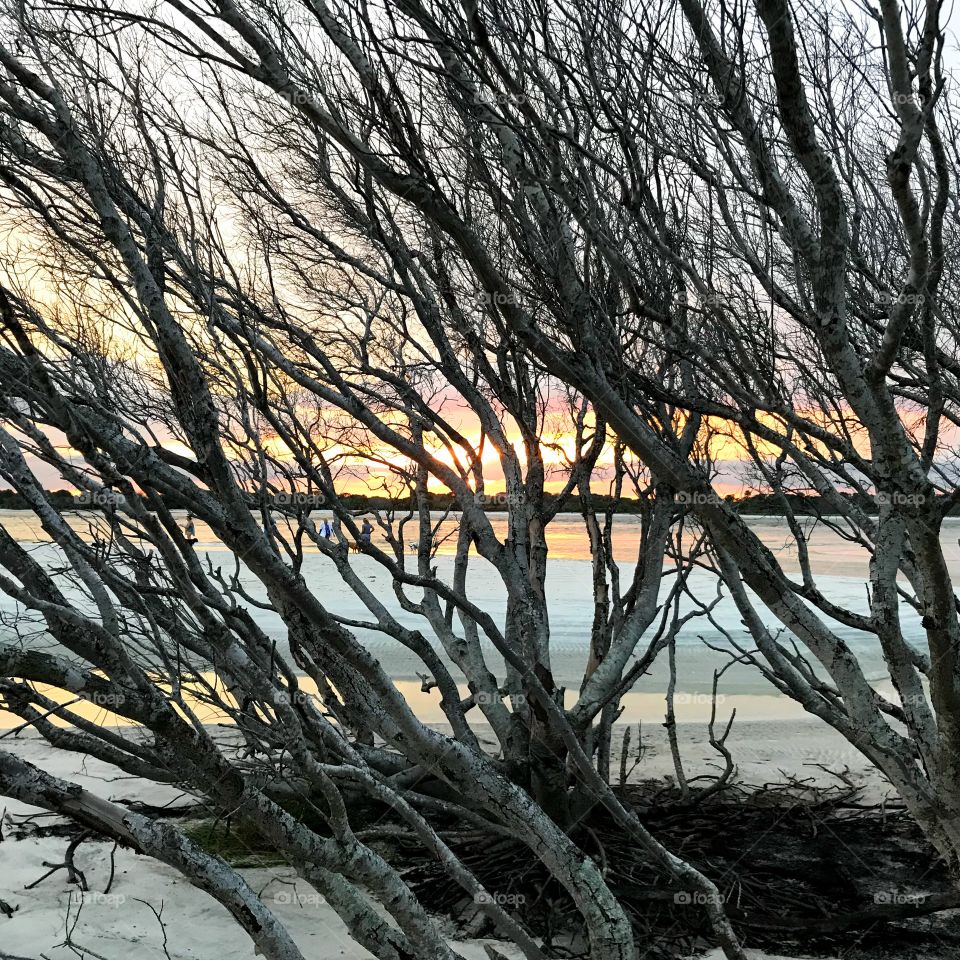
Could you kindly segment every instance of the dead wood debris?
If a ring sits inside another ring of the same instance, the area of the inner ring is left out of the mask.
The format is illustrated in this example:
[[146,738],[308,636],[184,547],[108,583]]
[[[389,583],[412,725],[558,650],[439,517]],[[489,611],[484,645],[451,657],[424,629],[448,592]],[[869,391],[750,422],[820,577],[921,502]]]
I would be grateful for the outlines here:
[[[960,906],[960,898],[944,867],[909,817],[889,804],[875,806],[862,802],[857,788],[844,782],[832,787],[817,787],[810,781],[792,780],[756,788],[733,785],[703,803],[684,803],[677,788],[664,790],[662,783],[630,785],[618,791],[666,846],[702,870],[720,888],[729,915],[747,944],[763,947],[849,943],[881,930],[889,941],[890,925]],[[688,955],[709,933],[701,903],[662,876],[602,810],[596,810],[571,835],[604,868],[607,882],[631,916],[641,942],[651,945],[650,957]],[[447,841],[487,890],[551,944],[578,944],[578,913],[561,888],[549,878],[519,842],[463,830],[451,831]],[[476,907],[449,883],[439,866],[417,852],[414,842],[397,839],[404,849],[395,862],[412,862],[404,874],[430,909],[464,919],[473,918]]]

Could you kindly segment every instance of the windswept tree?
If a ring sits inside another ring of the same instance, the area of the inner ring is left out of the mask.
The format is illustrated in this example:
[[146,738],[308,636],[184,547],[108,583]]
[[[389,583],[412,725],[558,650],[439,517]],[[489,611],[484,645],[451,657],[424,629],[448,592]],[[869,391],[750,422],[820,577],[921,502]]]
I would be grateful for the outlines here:
[[[450,953],[401,877],[352,833],[342,795],[349,788],[391,805],[469,891],[477,884],[429,824],[439,804],[525,841],[578,905],[595,958],[634,956],[631,926],[573,831],[588,804],[601,802],[676,883],[698,891],[728,957],[741,954],[711,881],[660,846],[608,788],[610,730],[620,697],[681,628],[678,605],[694,565],[710,565],[735,601],[748,635],[730,640],[779,689],[839,731],[889,778],[952,872],[960,855],[958,606],[939,535],[953,500],[957,373],[951,262],[957,156],[939,3],[828,11],[807,3],[553,4],[256,4],[171,0],[147,11],[110,4],[11,5],[0,60],[0,173],[23,239],[4,292],[2,476],[29,502],[57,551],[51,573],[8,537],[0,541],[1,585],[59,645],[55,653],[5,645],[3,699],[53,741],[162,780],[165,769],[218,809],[244,810],[334,905],[376,957]],[[551,670],[545,530],[562,502],[578,498],[593,553],[595,603],[588,672],[568,704]],[[802,571],[795,580],[714,487],[714,438],[740,447],[760,486],[782,500]],[[807,524],[791,512],[790,491],[816,492],[826,522],[870,556],[869,607],[844,608],[822,587],[806,555]],[[333,845],[290,818],[281,800],[208,737],[179,678],[230,713],[258,769],[290,763],[339,841]],[[343,484],[344,473],[376,464],[410,508],[379,515],[382,537],[362,551],[386,572],[409,625],[365,584],[347,547],[360,533]],[[377,630],[412,650],[441,698],[451,736],[423,726],[355,632]],[[592,505],[599,463],[613,450],[613,487],[644,502],[639,562],[623,581],[612,556],[611,521]],[[115,698],[116,712],[142,725],[118,738],[61,709],[75,729],[53,728],[36,682]],[[39,460],[107,504],[94,536],[83,537],[51,505],[30,465]],[[361,621],[330,610],[302,576],[305,545],[326,555],[368,612]],[[5,757],[4,790],[104,822],[104,811],[72,810],[69,789]],[[236,570],[211,567],[176,525],[174,505],[201,517],[236,558]],[[449,490],[460,516],[452,566],[438,567],[431,490]],[[880,645],[899,702],[879,697],[847,642],[854,630]],[[467,571],[478,562],[493,566],[509,598],[502,623],[471,600]],[[483,508],[489,446],[505,479],[508,531],[501,539]],[[547,500],[549,417],[561,417],[568,437],[559,500]],[[333,539],[323,538],[299,494],[321,496],[337,517]],[[533,956],[541,949],[493,903],[498,928]],[[260,604],[281,620],[284,643],[266,635],[250,612]],[[361,905],[359,888],[388,903],[398,930]],[[502,756],[486,755],[470,722],[480,713]],[[410,788],[425,771],[448,787],[441,800]],[[316,684],[321,701],[291,695],[304,675]],[[471,695],[462,703],[452,669],[466,677]],[[709,619],[711,597],[698,597],[693,609]],[[475,432],[449,413],[468,410]]]
[[[457,858],[434,826],[454,818],[526,844],[577,907],[593,957],[634,957],[632,927],[578,830],[589,810],[603,804],[675,888],[696,892],[729,955],[742,956],[712,881],[660,845],[609,787],[611,732],[621,697],[691,616],[707,616],[708,602],[681,616],[679,604],[704,543],[678,534],[678,511],[577,390],[550,374],[503,321],[501,309],[520,295],[487,288],[466,271],[443,232],[414,218],[355,161],[335,153],[302,116],[299,90],[269,100],[204,50],[189,12],[171,10],[172,22],[102,10],[17,10],[8,18],[14,45],[3,48],[4,151],[1,175],[10,200],[10,251],[2,297],[4,395],[0,474],[30,506],[49,541],[37,553],[0,532],[0,587],[19,607],[15,634],[2,641],[2,703],[57,746],[103,759],[132,774],[184,786],[214,811],[253,824],[335,908],[358,941],[377,957],[456,956],[398,871],[359,837],[348,807],[358,797],[391,811],[529,957],[545,953]],[[169,862],[223,901],[269,956],[298,957],[290,939],[233,873],[172,829],[133,818],[4,754],[0,782],[12,796],[69,814]],[[546,528],[575,497],[592,545],[594,612],[584,636],[588,667],[571,707],[551,668]],[[448,720],[449,735],[423,724],[363,641],[377,632],[409,649]],[[614,557],[612,516],[623,495],[641,502],[638,562],[622,576]],[[348,617],[308,578],[307,561],[318,552],[354,595],[364,614]],[[94,508],[81,523],[54,508],[36,471],[42,463],[77,489]],[[376,514],[378,537],[365,540],[348,494],[362,478],[394,503]],[[479,562],[494,570],[508,599],[499,619],[472,598],[469,573]],[[101,706],[134,724],[116,732],[56,703],[50,687]],[[179,523],[178,507],[205,523],[229,552],[227,565],[211,559]],[[505,532],[491,522],[484,461],[489,448],[504,479]],[[449,175],[477,200],[477,227],[498,229],[486,182],[473,189],[455,161]],[[697,438],[666,405],[654,417],[659,429],[690,448]],[[238,736],[224,745],[203,722],[211,708],[234,722]],[[170,53],[188,43],[199,69],[171,72]],[[396,604],[367,585],[371,562],[386,573]],[[441,488],[458,513],[453,529],[431,509]],[[612,496],[602,512],[592,500],[601,468]],[[346,79],[338,98],[348,113],[359,91]],[[335,516],[332,537],[315,520],[319,504]],[[311,37],[318,68],[326,55],[323,31]],[[453,559],[437,560],[439,540],[453,536]],[[481,746],[476,719],[493,732],[493,750]],[[369,905],[367,894],[384,904],[393,926]],[[310,819],[290,813],[293,802],[309,804]],[[263,629],[264,612],[280,625],[279,634]]]

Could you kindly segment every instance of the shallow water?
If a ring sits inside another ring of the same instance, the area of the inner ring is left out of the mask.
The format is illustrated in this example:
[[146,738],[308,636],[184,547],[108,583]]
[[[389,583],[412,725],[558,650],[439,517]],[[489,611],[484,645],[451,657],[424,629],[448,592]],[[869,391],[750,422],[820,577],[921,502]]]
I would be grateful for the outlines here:
[[[823,524],[804,518],[803,524],[808,536],[808,550],[816,574],[846,576],[864,579],[867,575],[867,555],[862,548],[843,539]],[[547,527],[549,559],[589,561],[589,543],[582,518],[577,514],[559,514]],[[785,519],[776,517],[746,517],[747,524],[775,554],[788,572],[799,571],[793,539]],[[639,548],[641,527],[639,517],[622,513],[615,518],[613,526],[614,555],[618,563],[634,563]],[[17,541],[34,543],[48,540],[35,516],[29,511],[0,510],[0,523]],[[960,516],[944,520],[942,539],[951,573],[960,575]],[[459,515],[453,514],[441,523],[436,539],[440,542],[438,555],[453,555],[455,541],[451,534],[456,532]],[[206,524],[196,521],[197,547],[217,551],[224,547]],[[507,535],[507,514],[490,512],[488,516],[497,537],[503,541]],[[69,515],[70,524],[82,534],[93,516],[76,513]],[[313,515],[318,526],[329,514],[318,512]],[[408,525],[408,541],[414,537],[413,527]],[[317,550],[307,545],[308,552]]]
[[[574,514],[559,515],[548,527],[549,565],[546,585],[550,615],[552,665],[558,682],[576,690],[583,673],[592,616],[591,583],[588,542],[581,517]],[[734,604],[725,596],[712,612],[716,625],[703,618],[694,619],[681,632],[678,642],[679,691],[692,699],[710,690],[714,670],[729,660],[709,646],[730,650],[730,640],[750,646]],[[808,548],[819,587],[830,600],[860,613],[867,613],[867,556],[864,550],[842,539],[826,527],[810,523]],[[306,554],[302,574],[326,608],[350,619],[369,619],[368,612],[337,575],[332,563],[315,550]],[[390,675],[406,683],[424,669],[418,658],[395,640],[370,630],[355,630],[359,638],[377,655]],[[506,602],[505,589],[491,566],[477,557],[469,568],[468,589],[471,599],[502,624]],[[421,619],[402,611],[387,574],[372,558],[351,557],[358,574],[400,621],[432,638]],[[0,511],[0,523],[42,562],[50,563],[54,554],[33,514],[19,511]],[[748,518],[748,523],[792,575],[799,570],[787,524],[782,518]],[[623,584],[629,581],[639,545],[640,519],[624,515],[614,521],[614,546]],[[750,667],[736,666],[725,673],[721,688],[728,697],[749,696],[748,705],[776,692]],[[869,679],[886,688],[886,671],[873,638],[838,624],[830,624],[859,654]],[[635,687],[629,719],[640,719],[650,711],[644,697],[654,696],[662,703],[666,665],[663,659]],[[943,541],[950,571],[960,577],[960,518],[951,518],[944,522]],[[227,560],[228,552],[204,524],[197,523],[198,548],[217,566]],[[285,628],[277,615],[254,608],[250,612],[265,631],[285,650]],[[9,640],[19,612],[10,598],[0,594],[0,631]],[[695,595],[713,599],[716,581],[707,571],[695,571],[689,582]],[[449,582],[453,563],[453,543],[449,541],[440,545],[436,562],[439,575]],[[903,613],[905,635],[922,648],[925,640],[917,617],[908,610]],[[428,714],[438,695],[418,696],[419,684],[411,683],[408,692],[418,704],[418,713]],[[489,643],[484,646],[492,668],[502,678],[503,662]],[[506,515],[490,514],[495,531],[502,539],[506,534]],[[263,591],[250,575],[242,577],[254,597],[263,598]],[[70,521],[81,533],[86,530],[89,518],[77,513]],[[446,520],[439,538],[454,528],[455,519]],[[31,645],[48,645],[40,635],[27,639]],[[692,608],[691,601],[684,602],[683,612]],[[454,679],[463,679],[454,667]],[[760,714],[769,715],[765,704]]]

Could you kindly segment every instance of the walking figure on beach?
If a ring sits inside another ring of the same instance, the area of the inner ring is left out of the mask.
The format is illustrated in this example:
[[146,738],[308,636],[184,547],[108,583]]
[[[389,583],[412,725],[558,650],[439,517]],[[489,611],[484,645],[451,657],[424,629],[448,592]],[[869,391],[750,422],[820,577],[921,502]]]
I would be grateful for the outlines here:
[[325,539],[331,539],[333,535],[333,529],[331,521],[328,519],[324,519],[321,524],[320,529],[320,536]]
[[192,514],[188,512],[184,529],[184,533],[188,543],[192,545],[198,542],[194,520]]
[[365,518],[361,527],[361,531],[360,535],[362,544],[370,544],[373,531],[373,526],[368,518]]

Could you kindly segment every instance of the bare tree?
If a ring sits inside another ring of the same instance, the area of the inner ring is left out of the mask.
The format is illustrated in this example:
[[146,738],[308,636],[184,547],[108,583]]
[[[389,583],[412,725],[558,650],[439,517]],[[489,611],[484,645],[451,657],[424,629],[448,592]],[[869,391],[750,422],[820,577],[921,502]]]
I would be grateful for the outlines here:
[[[278,101],[238,100],[247,79],[198,44],[215,39],[189,9],[174,8],[170,22],[124,12],[64,7],[56,13],[16,8],[7,20],[16,43],[3,49],[4,181],[21,234],[36,248],[10,261],[2,297],[4,398],[0,474],[27,501],[51,543],[41,562],[8,534],[0,534],[0,588],[22,608],[18,631],[55,641],[43,649],[21,640],[2,645],[4,704],[59,747],[99,757],[130,773],[184,786],[214,810],[253,824],[334,907],[358,941],[378,957],[455,956],[399,872],[356,834],[346,798],[360,795],[387,807],[529,957],[545,955],[527,931],[484,891],[431,825],[431,816],[457,816],[526,843],[577,905],[595,958],[635,956],[631,925],[596,864],[572,836],[589,809],[603,804],[675,886],[697,892],[727,953],[742,957],[713,882],[658,843],[609,788],[610,736],[620,698],[689,617],[674,615],[703,542],[682,549],[673,529],[678,511],[621,445],[615,450],[612,489],[631,489],[643,501],[639,561],[624,584],[613,556],[612,507],[600,515],[591,497],[608,430],[589,402],[545,371],[503,321],[504,295],[469,277],[440,229],[414,219],[350,157],[336,156],[301,110],[316,108],[292,88]],[[174,830],[124,819],[88,795],[4,754],[3,791],[73,817],[172,863],[243,917],[265,955],[296,956],[295,946],[224,864],[212,862]],[[572,710],[552,673],[546,588],[547,525],[576,496],[592,543],[595,606],[588,669]],[[436,689],[451,732],[445,736],[421,722],[356,632],[385,634],[420,658],[427,688]],[[365,619],[347,618],[328,607],[303,573],[308,551],[322,553],[366,609]],[[52,506],[35,471],[47,463],[99,509],[86,530]],[[376,513],[378,538],[365,538],[343,482],[379,475],[395,506]],[[468,571],[478,562],[492,566],[508,596],[502,623],[471,599]],[[116,733],[51,700],[38,683],[96,703],[137,724]],[[446,529],[432,512],[431,483],[449,491],[457,508],[454,557],[441,573],[434,554]],[[179,526],[176,507],[205,522],[231,553],[232,569],[215,565]],[[501,538],[488,513],[483,455],[492,446],[505,482],[506,532]],[[351,547],[386,571],[404,618],[364,581]],[[224,746],[203,722],[211,707],[234,722],[238,736]],[[291,786],[324,825],[314,829],[288,812]],[[196,74],[163,76],[177,50],[195,55]],[[493,730],[498,754],[482,750],[470,710]],[[345,78],[337,107],[351,113],[362,91]],[[325,536],[312,515],[320,503],[334,512],[333,537]],[[551,429],[574,441],[551,467]],[[484,183],[475,223],[495,228]],[[266,634],[253,612],[277,616],[283,639]],[[258,27],[231,8],[248,40],[260,44]],[[312,54],[319,70],[326,54],[325,27]],[[479,441],[449,411],[468,410]],[[363,895],[381,901],[396,926],[379,917]],[[671,409],[657,415],[665,434],[677,429]],[[560,494],[546,497],[551,470],[560,475]],[[470,695],[462,701],[452,669],[465,676]]]
[[[450,951],[394,870],[353,835],[341,796],[346,783],[392,805],[469,891],[475,882],[432,830],[425,812],[438,801],[523,838],[578,904],[595,957],[632,957],[630,923],[570,831],[590,803],[601,802],[671,877],[699,891],[727,956],[741,955],[712,883],[659,845],[609,789],[609,734],[621,695],[683,626],[676,607],[693,565],[709,563],[734,598],[750,637],[742,651],[779,689],[842,733],[889,778],[952,871],[960,851],[958,606],[939,535],[955,489],[952,450],[957,374],[950,264],[957,157],[938,3],[833,11],[780,1],[661,4],[324,4],[171,1],[147,12],[96,4],[10,7],[10,44],[1,47],[2,177],[39,273],[10,269],[4,303],[2,473],[41,519],[63,566],[52,576],[11,540],[0,541],[4,589],[73,657],[8,647],[4,700],[51,738],[153,776],[168,768],[220,809],[243,809],[350,920],[356,936],[377,956]],[[551,667],[545,530],[565,498],[578,497],[593,550],[594,615],[588,671],[572,706],[565,703]],[[318,840],[208,738],[180,678],[230,712],[250,754],[293,764],[341,840],[334,849]],[[781,498],[802,568],[796,583],[715,487],[713,437],[739,446],[762,487]],[[807,529],[787,494],[815,490],[824,521],[872,556],[869,610],[844,609],[825,593],[806,554]],[[376,630],[409,647],[440,694],[452,737],[423,726],[354,631]],[[153,732],[153,742],[111,741],[68,711],[77,732],[53,729],[32,680],[120,698],[117,711]],[[645,504],[641,554],[626,587],[612,558],[611,523],[591,502],[604,445],[616,449],[613,491],[632,485]],[[347,471],[383,461],[410,510],[378,515],[382,546],[364,543],[342,482]],[[95,536],[83,538],[49,503],[23,451],[110,505]],[[369,612],[350,622],[325,606],[302,576],[305,544],[326,555]],[[547,501],[546,419],[566,397],[573,440],[558,501]],[[430,483],[449,489],[460,513],[451,576],[438,575]],[[206,566],[169,511],[186,506],[234,553],[234,572]],[[845,628],[877,638],[901,702],[880,698],[842,634]],[[477,561],[493,565],[509,597],[502,624],[471,600],[467,570]],[[352,541],[387,572],[401,609],[424,625],[411,629],[365,584],[347,550]],[[501,540],[483,507],[488,444],[505,476],[508,531]],[[322,538],[299,494],[319,495],[337,517],[334,539]],[[494,732],[503,762],[481,751],[467,711],[476,709]],[[279,648],[249,614],[262,604],[281,618],[287,642]],[[400,932],[359,907],[360,886],[388,902]],[[98,343],[91,326],[127,332],[130,357]],[[425,771],[449,787],[442,802],[408,788]],[[540,948],[496,908],[500,928],[533,956]],[[920,614],[927,650],[909,641],[906,610]],[[316,682],[323,706],[293,695],[303,674]],[[477,443],[448,412],[456,404],[476,418]],[[235,694],[233,707],[208,679],[211,666]],[[461,703],[450,664],[468,679],[470,698]],[[491,647],[506,664],[501,678],[488,660]],[[63,456],[57,432],[82,459]]]

